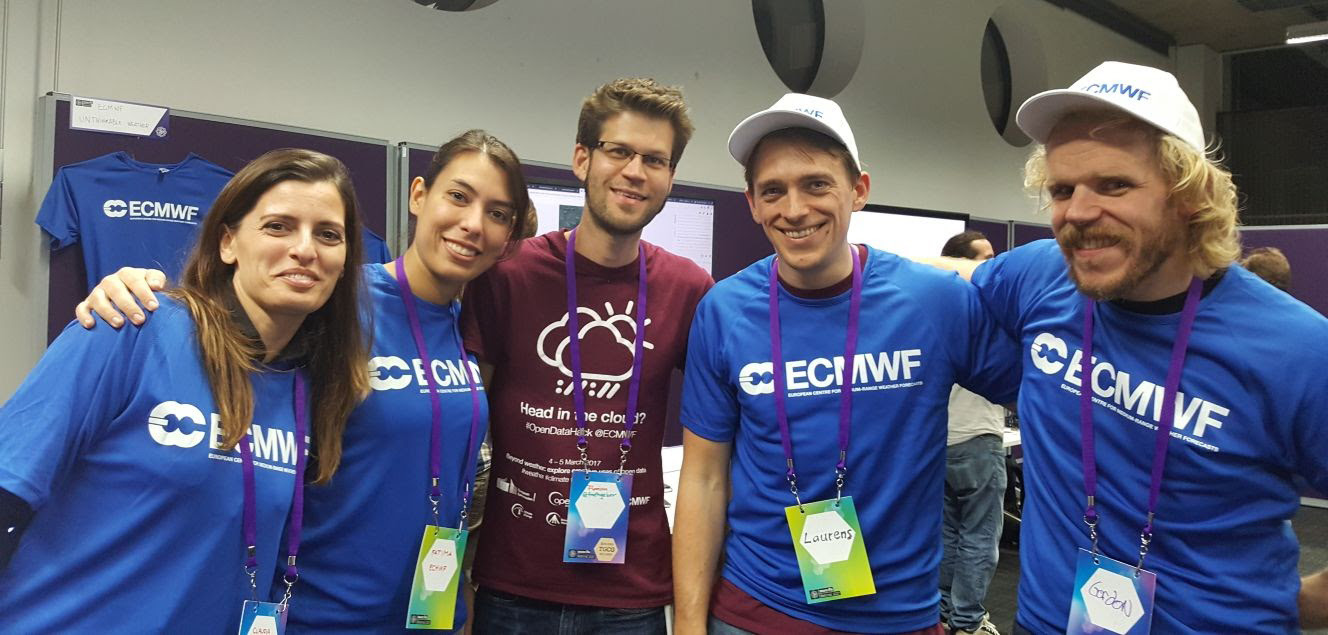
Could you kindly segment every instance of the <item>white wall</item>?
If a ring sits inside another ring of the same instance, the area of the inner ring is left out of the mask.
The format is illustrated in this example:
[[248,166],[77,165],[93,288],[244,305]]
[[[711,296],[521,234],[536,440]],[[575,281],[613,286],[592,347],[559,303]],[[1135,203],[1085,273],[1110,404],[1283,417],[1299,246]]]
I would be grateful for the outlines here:
[[[7,311],[0,346],[0,400],[11,393],[44,348],[45,260],[33,217],[41,195],[32,184],[37,97],[49,90],[110,98],[401,141],[437,143],[468,127],[485,127],[507,141],[526,159],[568,163],[580,100],[596,86],[620,75],[648,75],[685,88],[697,129],[676,178],[722,185],[740,185],[741,172],[724,150],[727,133],[741,118],[772,103],[785,89],[766,64],[746,0],[505,0],[471,13],[429,11],[407,0],[42,0],[5,2],[3,144],[4,203],[0,252],[0,303]],[[867,44],[857,73],[838,99],[855,129],[864,162],[874,178],[872,202],[964,212],[995,218],[1039,219],[1017,178],[1027,148],[1011,147],[996,134],[984,109],[978,73],[981,38],[987,19],[1001,4],[1037,37],[1043,48],[1048,86],[1064,86],[1105,58],[1169,66],[1171,61],[1041,0],[863,0]]]

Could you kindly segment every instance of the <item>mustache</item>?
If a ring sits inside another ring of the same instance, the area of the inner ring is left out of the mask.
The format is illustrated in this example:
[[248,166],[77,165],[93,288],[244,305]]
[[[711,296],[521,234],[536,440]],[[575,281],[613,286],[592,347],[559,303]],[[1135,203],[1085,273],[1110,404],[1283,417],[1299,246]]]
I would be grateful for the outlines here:
[[1072,224],[1067,223],[1055,234],[1055,238],[1060,246],[1064,249],[1071,250],[1084,247],[1086,243],[1104,240],[1114,240],[1123,244],[1129,242],[1126,237],[1112,231],[1098,227],[1081,228]]

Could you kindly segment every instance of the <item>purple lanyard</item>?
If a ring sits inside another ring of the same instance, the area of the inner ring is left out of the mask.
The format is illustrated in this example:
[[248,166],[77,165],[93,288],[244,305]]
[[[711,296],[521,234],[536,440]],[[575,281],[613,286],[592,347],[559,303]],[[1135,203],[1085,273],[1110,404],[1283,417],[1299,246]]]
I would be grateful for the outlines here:
[[[404,270],[404,257],[399,257],[394,261],[395,275],[419,358],[425,369],[424,376],[428,390],[431,408],[430,457],[430,499],[435,526],[439,526],[438,504],[442,496],[439,484],[441,473],[441,430],[442,410],[440,398],[434,381],[432,360],[427,351],[415,303],[415,298]],[[462,462],[461,512],[458,528],[465,530],[472,485],[467,477],[477,451],[475,445],[481,418],[479,396],[464,349],[463,341],[459,331],[459,319],[453,303],[453,334],[469,389],[472,403],[471,424],[467,446],[467,459]]]
[[[1203,285],[1202,280],[1196,277],[1192,281],[1188,289],[1164,386],[1162,413],[1157,429],[1146,520],[1140,535],[1141,540],[1140,555],[1136,570],[1141,569],[1153,536],[1153,522],[1175,415],[1175,406],[1180,377]],[[1084,298],[1083,347],[1080,371],[1080,411],[1082,459],[1086,497],[1084,521],[1089,527],[1093,556],[1097,556],[1097,530],[1098,518],[1095,502],[1097,478],[1092,409],[1092,362],[1095,300]]]
[[[574,397],[576,427],[580,433],[577,443],[583,469],[589,471],[587,452],[588,441],[585,432],[585,402],[579,341],[580,337],[575,266],[575,239],[577,229],[572,229],[568,236],[565,258],[565,272],[567,283],[567,327],[569,335],[569,350]],[[643,353],[647,298],[647,275],[644,245],[638,244],[639,275],[638,290],[635,309],[635,336],[633,352],[633,363],[629,385],[624,436],[620,446],[620,473],[624,471],[626,458],[631,448],[631,439],[636,417]]]
[[[849,245],[852,256],[852,271],[849,313],[844,356],[841,374],[839,420],[839,458],[836,467],[836,502],[840,499],[846,473],[846,455],[849,443],[854,362],[859,327],[858,323],[862,289],[862,270],[857,246]],[[786,478],[800,510],[802,506],[797,487],[789,426],[786,409],[786,393],[785,373],[780,332],[779,302],[778,257],[772,260],[769,275],[769,326],[772,352],[775,406],[787,468]]]
[[[296,466],[293,497],[288,526],[287,565],[283,578],[287,586],[283,604],[289,601],[292,587],[299,577],[296,562],[302,533],[304,480],[306,464],[305,441],[307,430],[305,384],[302,372],[297,370],[294,374],[294,401]],[[251,590],[256,600],[256,576],[258,565],[256,553],[257,539],[257,511],[254,460],[247,434],[238,444],[241,456],[243,479],[243,536],[246,547],[245,572],[249,575]]]

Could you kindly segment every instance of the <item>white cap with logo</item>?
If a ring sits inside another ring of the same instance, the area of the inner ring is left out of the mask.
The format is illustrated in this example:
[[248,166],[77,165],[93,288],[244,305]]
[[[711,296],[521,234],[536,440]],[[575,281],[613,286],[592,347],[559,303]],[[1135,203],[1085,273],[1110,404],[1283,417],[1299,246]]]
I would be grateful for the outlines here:
[[1202,154],[1205,146],[1202,128],[1197,111],[1172,74],[1152,67],[1109,61],[1101,64],[1075,82],[1070,88],[1045,91],[1026,100],[1015,115],[1018,126],[1035,141],[1045,144],[1053,129],[1060,119],[1070,112],[1103,108],[1119,110],[1138,118],[1182,140]]
[[791,128],[805,128],[826,134],[846,146],[856,166],[861,169],[857,148],[852,131],[839,106],[832,100],[804,94],[788,93],[767,109],[747,117],[734,128],[728,140],[729,153],[740,163],[745,165],[750,154],[763,137],[774,131]]

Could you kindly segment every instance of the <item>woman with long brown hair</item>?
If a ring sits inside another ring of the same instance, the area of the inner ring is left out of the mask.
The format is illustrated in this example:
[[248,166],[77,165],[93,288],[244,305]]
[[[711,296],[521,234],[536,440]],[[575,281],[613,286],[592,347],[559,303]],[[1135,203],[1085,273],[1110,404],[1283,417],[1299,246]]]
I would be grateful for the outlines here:
[[[518,240],[532,233],[534,220],[519,159],[505,143],[481,130],[470,130],[441,145],[424,175],[411,181],[408,205],[415,225],[409,249],[393,263],[363,265],[362,274],[369,301],[373,335],[368,395],[352,413],[344,433],[345,452],[336,476],[327,485],[308,488],[297,602],[291,603],[289,632],[346,633],[399,632],[408,624],[458,629],[465,621],[465,603],[459,600],[462,576],[456,573],[464,555],[475,480],[476,453],[488,427],[487,400],[473,356],[463,354],[457,323],[461,288],[518,245]],[[100,316],[118,317],[107,298],[130,314],[140,312],[132,297],[151,298],[147,271],[134,268],[106,278],[89,300]],[[432,562],[418,562],[421,551],[450,558],[428,581],[423,575]]]
[[[235,631],[246,600],[268,599],[279,551],[295,556],[298,538],[278,548],[289,518],[298,522],[307,436],[313,438],[311,480],[326,483],[339,462],[342,428],[358,397],[367,390],[366,347],[359,323],[359,276],[342,274],[360,258],[360,224],[355,197],[346,168],[333,157],[305,150],[275,150],[249,163],[226,185],[200,226],[199,238],[179,287],[164,297],[153,321],[121,330],[67,328],[0,412],[0,511],[9,526],[11,561],[0,569],[0,610],[6,629],[16,632],[87,632],[112,626],[168,632]],[[246,615],[276,607],[245,604]]]

